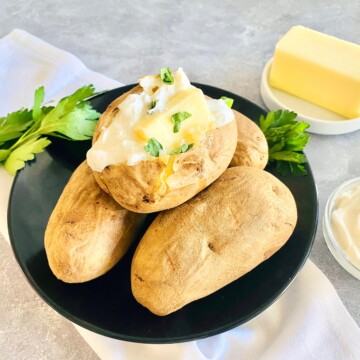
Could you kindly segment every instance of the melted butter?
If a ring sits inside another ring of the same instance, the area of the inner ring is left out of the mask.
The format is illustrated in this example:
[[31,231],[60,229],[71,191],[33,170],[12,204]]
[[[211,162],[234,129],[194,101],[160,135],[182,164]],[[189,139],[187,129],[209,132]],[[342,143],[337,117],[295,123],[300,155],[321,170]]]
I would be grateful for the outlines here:
[[[161,111],[154,111],[153,113],[145,115],[142,119],[138,121],[134,127],[134,131],[139,139],[147,141],[151,138],[157,139],[162,145],[166,154],[179,147],[184,143],[197,145],[209,130],[213,129],[216,125],[207,105],[205,98],[201,90],[194,87],[191,87],[171,96],[168,100],[166,108]],[[174,125],[171,119],[172,115],[184,111],[192,114],[189,118],[182,122],[179,132],[174,132]]]
[[360,268],[360,184],[356,184],[356,185],[344,192],[336,199],[334,209],[331,215],[331,225],[332,231],[339,245],[345,253],[350,261],[356,266]]
[[174,172],[173,163],[174,165],[175,156],[173,155],[168,157],[170,158],[168,159],[166,168],[162,178],[165,183],[167,179],[168,179],[168,177],[172,175]]
[[[184,143],[197,145],[209,130],[226,124],[234,120],[234,114],[225,104],[223,100],[206,100],[201,90],[191,85],[189,79],[180,67],[173,75],[174,79],[174,85],[163,84],[159,75],[149,75],[140,79],[140,85],[143,89],[142,93],[128,95],[125,100],[118,105],[119,110],[108,127],[102,129],[97,140],[87,154],[87,161],[92,170],[100,172],[107,166],[123,163],[132,166],[144,160],[154,157],[143,149],[150,139],[154,138],[160,142],[164,149],[160,151],[160,158],[167,164],[169,154]],[[181,130],[177,133],[173,132],[174,125],[170,117],[178,112],[188,112],[193,115],[181,123]]]

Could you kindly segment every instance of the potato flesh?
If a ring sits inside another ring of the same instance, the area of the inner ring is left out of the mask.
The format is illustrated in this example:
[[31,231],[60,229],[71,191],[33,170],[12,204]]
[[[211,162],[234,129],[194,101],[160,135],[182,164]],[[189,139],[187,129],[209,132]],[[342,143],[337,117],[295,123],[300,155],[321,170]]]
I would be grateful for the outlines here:
[[[120,205],[129,210],[140,213],[150,213],[173,208],[185,202],[214,181],[223,173],[228,166],[235,151],[237,139],[236,121],[234,120],[229,123],[207,132],[201,143],[182,154],[174,155],[175,161],[166,163],[159,158],[149,159],[132,166],[127,166],[126,164],[110,165],[101,172],[94,172],[95,178],[99,185],[113,197]],[[93,143],[97,140],[102,128],[110,125],[117,107],[129,94],[141,92],[141,87],[138,86],[121,96],[112,103],[100,118],[94,134]],[[174,169],[169,169],[170,165]]]
[[259,169],[248,167],[235,167],[226,170],[224,174],[208,188],[186,203],[176,208],[159,214],[149,228],[140,242],[133,258],[131,272],[132,291],[137,301],[157,315],[166,315],[193,301],[209,295],[250,271],[273,254],[286,242],[293,232],[297,219],[296,205],[291,193],[287,187],[272,175]]

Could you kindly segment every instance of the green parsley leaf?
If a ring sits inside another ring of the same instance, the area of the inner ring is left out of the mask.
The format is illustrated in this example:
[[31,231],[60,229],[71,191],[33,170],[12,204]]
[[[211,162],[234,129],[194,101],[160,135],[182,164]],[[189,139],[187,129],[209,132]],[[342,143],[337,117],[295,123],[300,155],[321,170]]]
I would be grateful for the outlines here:
[[155,100],[151,102],[149,110],[147,111],[147,115],[148,114],[152,115],[155,107],[156,107],[156,105],[158,101],[159,100]]
[[49,135],[68,138],[72,140],[83,140],[90,139],[92,136],[96,126],[96,121],[100,114],[92,108],[90,104],[82,101],[94,93],[94,88],[90,85],[81,88],[71,95],[60,100],[57,106],[47,113],[42,120],[39,128],[37,132],[44,135]]
[[23,131],[24,131],[28,128],[33,124],[32,115],[31,111],[24,109],[20,110],[9,114],[5,117],[0,118],[0,144],[10,140],[15,139],[21,136]]
[[158,141],[154,138],[150,138],[148,142],[144,147],[144,149],[145,151],[150,153],[151,155],[155,157],[159,157],[160,151],[161,149],[162,151],[163,147],[159,141]]
[[164,83],[168,85],[172,85],[174,83],[174,79],[172,75],[171,69],[168,67],[164,68],[163,67],[160,71],[160,77],[163,82]]
[[181,123],[188,118],[192,116],[193,115],[187,112],[179,112],[171,116],[171,119],[174,125],[173,131],[174,133],[178,133],[180,129]]
[[150,110],[154,109],[158,101],[159,100],[155,100],[153,101],[152,101],[150,106]]
[[299,164],[305,163],[306,162],[306,158],[303,154],[291,151],[277,151],[279,152],[275,152],[270,155],[272,160],[278,160],[296,163]]
[[275,162],[277,170],[280,174],[285,176],[290,172],[297,176],[302,176],[308,174],[303,164],[308,161],[302,151],[307,144],[310,138],[310,134],[304,131],[310,126],[305,122],[299,122],[296,120],[297,114],[286,110],[276,110],[268,113],[266,117],[262,116],[260,118],[260,127],[264,134],[267,140],[269,148],[269,162]]
[[290,167],[290,171],[296,176],[302,176],[307,175],[307,172],[304,166],[300,164],[291,163],[290,161],[289,165]]
[[73,105],[75,106],[62,114],[60,114],[56,109],[56,107],[46,115],[45,115],[37,132],[43,135],[49,135],[62,138],[74,140],[86,140],[91,138],[94,132],[96,125],[96,121],[100,114],[91,107],[90,103],[82,102],[82,103]]
[[173,155],[187,152],[188,150],[192,148],[194,144],[186,144],[186,143],[182,145],[175,149],[171,151],[170,150],[170,155]]
[[43,86],[42,86],[37,89],[36,90],[34,96],[34,103],[32,111],[32,115],[34,122],[39,122],[41,119],[43,115],[42,109],[41,106],[44,100],[45,96],[45,91]]
[[12,175],[15,175],[16,171],[24,167],[26,161],[34,159],[35,154],[43,152],[44,148],[52,142],[46,138],[40,138],[40,135],[37,135],[13,151],[11,153],[7,158],[4,164],[5,169]]
[[269,112],[266,117],[262,116],[260,118],[260,127],[265,133],[270,127],[274,128],[278,128],[281,127],[285,125],[289,125],[297,123],[296,119],[297,115],[295,112],[280,109],[280,110]]
[[290,166],[288,162],[281,161],[277,161],[276,163],[276,167],[277,171],[280,175],[285,176],[290,172]]
[[222,96],[221,98],[229,108],[232,108],[233,102],[234,104],[234,99],[226,97],[227,96]]
[[44,151],[42,150],[52,142],[42,135],[49,135],[70,140],[83,140],[90,139],[93,135],[96,126],[96,122],[100,115],[98,112],[93,109],[90,103],[87,99],[94,94],[94,87],[91,85],[81,87],[71,95],[61,99],[56,106],[41,106],[45,98],[45,91],[43,86],[36,90],[34,96],[34,104],[31,110],[23,109],[7,115],[6,117],[0,119],[0,161],[11,174],[24,166],[25,161],[33,159],[35,154]]
[[10,150],[6,149],[0,149],[0,162],[1,162],[5,161],[11,152]]

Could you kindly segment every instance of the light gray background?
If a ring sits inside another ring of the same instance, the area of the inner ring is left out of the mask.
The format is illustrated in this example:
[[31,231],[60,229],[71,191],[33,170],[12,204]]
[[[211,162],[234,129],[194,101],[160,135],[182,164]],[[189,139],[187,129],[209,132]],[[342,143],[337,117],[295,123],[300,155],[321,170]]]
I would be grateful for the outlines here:
[[[272,55],[276,42],[291,26],[300,24],[359,44],[360,26],[360,6],[358,1],[256,1],[198,1],[194,0],[168,1],[112,0],[92,1],[66,0],[60,1],[0,0],[0,38],[15,28],[25,30],[62,49],[69,51],[81,59],[90,69],[99,72],[124,83],[136,82],[141,75],[157,72],[160,67],[168,66],[175,68],[182,66],[192,81],[213,85],[231,91],[263,106],[259,91],[261,73],[265,64]],[[70,323],[44,304],[27,283],[16,262],[9,246],[0,235],[0,359],[98,359]],[[351,134],[338,136],[325,136],[313,135],[306,152],[314,173],[319,193],[320,221],[314,246],[310,257],[332,282],[346,307],[360,326],[360,281],[347,274],[332,257],[327,248],[323,238],[321,221],[326,200],[333,189],[343,181],[360,175],[360,159],[359,155],[360,131]]]

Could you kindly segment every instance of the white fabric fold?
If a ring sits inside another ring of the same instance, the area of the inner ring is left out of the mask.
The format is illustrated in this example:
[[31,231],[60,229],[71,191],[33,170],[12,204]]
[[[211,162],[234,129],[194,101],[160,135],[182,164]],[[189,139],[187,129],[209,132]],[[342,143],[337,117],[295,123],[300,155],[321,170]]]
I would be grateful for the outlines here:
[[46,92],[45,102],[53,100],[58,100],[64,96],[68,95],[83,85],[93,83],[98,91],[114,88],[122,85],[121,83],[89,70],[80,60],[73,55],[65,51],[58,49],[35,37],[24,31],[16,29],[0,40],[0,79],[1,83],[0,92],[1,97],[0,106],[0,116],[16,110],[20,107],[31,108],[33,101],[34,90],[38,87],[44,85]]
[[[77,325],[75,327],[100,358],[105,360],[122,359],[170,359],[211,360],[228,359],[263,359],[322,359],[327,360],[360,359],[360,330],[341,302],[334,288],[328,280],[309,259],[298,276],[283,295],[265,311],[247,323],[217,336],[185,343],[161,345],[131,343],[105,337],[87,330]],[[111,89],[122,84],[97,73],[89,70],[81,61],[71,54],[56,48],[21,30],[15,30],[0,40],[0,117],[21,107],[32,107],[34,90],[41,85],[45,85],[46,101],[59,99],[85,84],[93,83],[97,90]],[[0,231],[9,242],[6,215],[9,195],[13,178],[0,167]]]
[[80,333],[87,342],[91,344],[95,352],[104,360],[121,359],[165,359],[180,360],[185,359],[218,360],[222,359],[241,360],[250,360],[254,359],[267,360],[289,360],[320,359],[329,360],[360,359],[360,330],[348,313],[341,302],[334,288],[328,280],[309,259],[305,266],[283,296],[262,313],[250,321],[236,328],[219,335],[195,341],[182,344],[159,345],[135,344],[113,340],[103,337],[98,341],[98,335],[77,326]]

